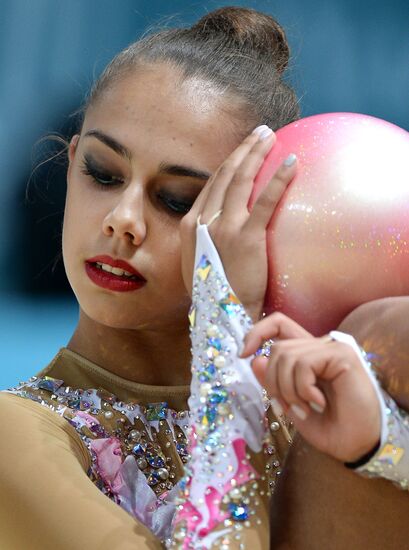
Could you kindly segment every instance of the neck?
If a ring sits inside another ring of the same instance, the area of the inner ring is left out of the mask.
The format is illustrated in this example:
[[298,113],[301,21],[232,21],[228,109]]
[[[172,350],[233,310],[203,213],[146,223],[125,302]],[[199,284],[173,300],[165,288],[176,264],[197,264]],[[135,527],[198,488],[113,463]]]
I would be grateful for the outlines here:
[[166,329],[146,329],[140,330],[118,329],[103,325],[89,318],[82,310],[79,321],[75,331],[67,346],[71,350],[79,354],[109,371],[125,379],[143,384],[171,386],[180,385],[189,385],[191,376],[190,371],[190,343],[187,325],[183,326],[166,327]]

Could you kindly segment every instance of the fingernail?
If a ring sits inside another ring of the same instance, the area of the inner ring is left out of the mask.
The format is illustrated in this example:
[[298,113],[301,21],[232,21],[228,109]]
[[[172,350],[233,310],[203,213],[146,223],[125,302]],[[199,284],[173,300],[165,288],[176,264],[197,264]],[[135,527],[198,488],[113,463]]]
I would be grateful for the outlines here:
[[254,129],[252,133],[260,135],[263,131],[268,129],[270,128],[266,125],[260,125]]
[[242,343],[238,345],[238,355],[241,356],[245,348],[245,344],[243,343]]
[[304,420],[307,418],[307,414],[302,408],[297,405],[293,404],[290,408],[292,412],[302,420]]
[[324,411],[324,407],[321,406],[314,402],[310,401],[309,404],[310,407],[316,412],[320,414],[322,414]]
[[273,130],[270,128],[268,128],[264,130],[259,134],[259,138],[261,142],[262,141],[266,139],[272,135],[273,134]]
[[287,167],[289,167],[293,165],[297,159],[297,156],[293,153],[292,153],[285,159],[283,164]]
[[273,134],[273,130],[269,127],[266,125],[262,125],[258,127],[252,132],[259,136],[259,140],[262,141],[266,139]]

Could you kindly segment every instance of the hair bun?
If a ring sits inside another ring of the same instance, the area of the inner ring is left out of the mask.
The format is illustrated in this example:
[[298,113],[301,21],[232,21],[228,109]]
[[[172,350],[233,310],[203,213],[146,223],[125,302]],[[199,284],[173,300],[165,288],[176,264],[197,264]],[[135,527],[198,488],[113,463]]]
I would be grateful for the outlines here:
[[217,35],[224,38],[224,41],[233,43],[235,49],[239,48],[244,53],[260,55],[268,57],[275,65],[277,72],[281,75],[287,67],[290,55],[289,47],[284,30],[273,17],[250,8],[232,7],[224,7],[211,12],[200,19],[191,29],[196,33],[209,38]]

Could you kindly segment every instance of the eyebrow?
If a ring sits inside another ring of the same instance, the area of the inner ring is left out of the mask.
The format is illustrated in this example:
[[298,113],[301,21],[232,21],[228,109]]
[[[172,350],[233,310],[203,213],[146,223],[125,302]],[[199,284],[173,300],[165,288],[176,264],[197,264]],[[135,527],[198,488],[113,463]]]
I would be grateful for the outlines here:
[[165,163],[161,163],[159,169],[159,173],[165,173],[169,175],[184,177],[189,177],[198,179],[206,181],[210,178],[211,174],[207,172],[202,171],[189,167],[178,165],[174,165]]
[[84,137],[94,137],[109,147],[114,151],[123,157],[130,159],[132,155],[131,154],[130,150],[113,138],[101,131],[96,129],[92,129],[87,132]]
[[[191,167],[166,163],[161,163],[158,172],[181,177],[190,177],[206,181],[210,178],[211,174],[207,172],[195,169]],[[94,137],[110,148],[121,156],[131,160],[132,155],[129,149],[110,136],[97,129],[87,131],[84,137]]]

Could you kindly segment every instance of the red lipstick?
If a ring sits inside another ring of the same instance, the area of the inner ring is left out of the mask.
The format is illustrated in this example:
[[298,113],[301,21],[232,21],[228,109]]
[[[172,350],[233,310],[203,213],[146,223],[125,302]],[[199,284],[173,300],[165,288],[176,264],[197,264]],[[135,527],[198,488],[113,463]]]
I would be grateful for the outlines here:
[[[109,290],[120,292],[134,291],[145,285],[146,279],[140,273],[124,260],[114,259],[107,255],[102,255],[85,260],[85,269],[88,276],[96,285]],[[109,266],[114,269],[126,271],[128,274],[122,274],[112,273],[103,269],[100,264],[104,264]]]

